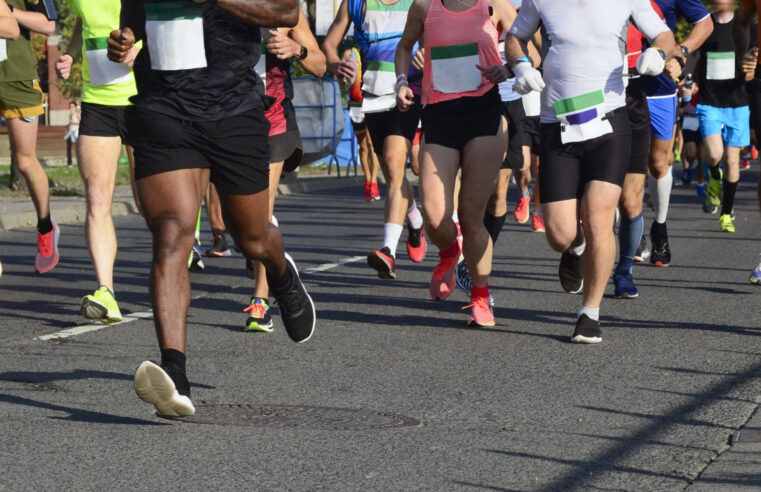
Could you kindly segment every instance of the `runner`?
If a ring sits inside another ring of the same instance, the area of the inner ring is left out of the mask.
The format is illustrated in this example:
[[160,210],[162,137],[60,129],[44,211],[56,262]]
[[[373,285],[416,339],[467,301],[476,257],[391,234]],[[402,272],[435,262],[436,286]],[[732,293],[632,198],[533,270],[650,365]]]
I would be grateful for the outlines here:
[[651,238],[652,244],[650,260],[654,266],[668,266],[672,260],[666,224],[670,195],[673,182],[671,163],[673,156],[673,143],[677,112],[677,97],[674,76],[681,72],[687,56],[698,49],[712,31],[712,20],[701,0],[654,0],[668,25],[675,33],[678,13],[693,25],[690,33],[679,47],[673,62],[670,64],[668,74],[661,74],[655,77],[644,77],[643,82],[647,97],[651,121],[651,145],[649,161],[650,180],[648,186],[654,210],[654,220],[651,226]]
[[24,0],[7,0],[7,5],[20,29],[20,34],[14,39],[10,36],[5,42],[6,57],[0,63],[0,116],[4,117],[7,121],[12,156],[25,180],[37,213],[37,240],[38,250],[35,260],[35,270],[39,273],[47,273],[55,267],[59,260],[58,246],[60,230],[51,217],[49,202],[49,183],[47,175],[37,158],[36,149],[38,121],[37,116],[44,114],[44,96],[38,81],[37,64],[32,48],[31,33],[35,32],[48,36],[55,32],[55,21],[49,19],[43,14],[32,10],[35,3]]
[[[122,146],[126,141],[126,112],[130,97],[137,93],[131,67],[140,47],[134,47],[122,64],[115,64],[107,59],[107,40],[111,31],[119,26],[120,4],[107,0],[69,0],[72,10],[78,18],[68,45],[69,52],[62,55],[55,63],[57,77],[68,80],[75,57],[82,56],[82,115],[77,148],[78,166],[85,185],[87,211],[85,221],[85,237],[98,286],[94,292],[83,297],[80,303],[80,312],[85,318],[106,323],[117,323],[123,319],[114,294],[113,270],[117,249],[117,239],[111,212],[111,204]],[[133,156],[130,148],[127,155]]]
[[72,167],[73,161],[73,156],[72,149],[78,140],[79,134],[79,129],[81,117],[80,109],[75,101],[70,101],[69,106],[69,122],[63,139],[66,141],[67,159],[67,165]]
[[210,179],[218,186],[227,228],[246,257],[264,260],[268,278],[289,336],[298,343],[310,339],[316,322],[314,306],[301,281],[292,259],[284,253],[280,231],[268,222],[269,123],[264,115],[262,80],[253,71],[261,51],[260,25],[293,26],[299,21],[297,0],[251,0],[243,5],[227,0],[201,4],[190,2],[171,4],[175,9],[139,0],[122,1],[122,29],[112,32],[109,41],[109,59],[123,63],[138,40],[145,40],[146,46],[137,56],[134,67],[138,90],[128,115],[129,137],[135,148],[137,187],[148,227],[154,236],[150,289],[156,330],[161,352],[161,366],[147,360],[140,365],[134,378],[137,396],[154,405],[161,416],[176,417],[194,414],[186,371],[186,322],[190,299],[190,284],[186,262],[194,241],[193,232],[201,199]]
[[[496,83],[504,81],[508,73],[499,56],[497,28],[505,29],[515,17],[515,8],[505,0],[494,0],[492,15],[487,0],[416,0],[410,10],[405,28],[395,56],[397,79],[397,102],[400,110],[407,111],[414,107],[415,97],[405,69],[409,66],[415,43],[421,38],[424,43],[425,60],[422,92],[423,112],[423,136],[420,155],[420,186],[427,235],[439,250],[439,261],[434,270],[430,285],[430,294],[433,299],[446,299],[455,287],[454,269],[462,252],[472,276],[471,313],[468,323],[480,326],[494,326],[495,322],[489,301],[488,277],[491,271],[492,243],[484,224],[484,216],[489,192],[493,186],[507,146],[507,127]],[[453,220],[455,181],[461,170],[461,187],[459,193],[458,216],[463,235],[462,248],[457,240],[457,228]]]
[[[278,225],[273,216],[274,204],[282,171],[291,172],[301,163],[303,155],[303,147],[292,102],[293,90],[290,74],[291,60],[298,60],[305,71],[318,78],[323,76],[326,70],[325,57],[311,31],[305,13],[300,10],[298,24],[293,28],[283,28],[263,30],[262,34],[266,40],[265,68],[266,94],[275,99],[274,103],[265,113],[270,123],[269,142],[270,147],[268,221]],[[257,260],[254,265],[255,279],[255,290],[249,306],[244,310],[250,314],[245,325],[245,331],[271,332],[274,326],[269,311],[269,290],[264,265]]]
[[543,65],[547,85],[542,94],[540,167],[539,180],[548,241],[555,251],[563,252],[561,263],[561,282],[566,290],[578,292],[584,287],[584,295],[571,341],[575,343],[598,343],[603,340],[599,324],[599,306],[612,269],[615,253],[613,230],[614,218],[630,157],[631,129],[625,103],[623,78],[612,74],[622,74],[623,54],[619,40],[631,17],[640,29],[654,44],[640,56],[637,67],[640,74],[662,73],[668,54],[675,44],[673,35],[658,17],[647,0],[627,0],[612,4],[605,0],[574,0],[561,3],[534,0],[524,3],[507,39],[507,57],[516,75],[516,90],[523,93],[544,88],[543,76],[528,63],[527,42],[542,22],[550,44]]
[[[338,58],[338,46],[353,22],[354,28],[354,40],[359,46],[366,67],[363,76],[363,111],[374,149],[377,154],[386,183],[387,191],[384,212],[384,238],[382,247],[368,253],[368,264],[384,279],[395,279],[396,251],[406,215],[408,226],[407,252],[412,262],[421,262],[425,256],[427,245],[422,233],[423,219],[415,201],[413,189],[406,177],[406,163],[420,118],[422,107],[418,98],[409,111],[401,112],[396,106],[393,72],[393,58],[412,0],[342,0],[335,19],[330,28],[323,44],[329,70],[341,83],[346,84],[355,76],[357,64],[351,57]],[[410,64],[408,74],[414,90],[419,91],[420,72]]]
[[[722,204],[722,211],[719,220],[719,229],[723,232],[735,232],[732,214],[739,177],[740,149],[750,144],[750,113],[747,93],[745,89],[746,75],[737,56],[733,33],[735,17],[733,2],[729,0],[712,0],[714,11],[712,15],[714,30],[700,48],[700,58],[697,68],[697,74],[700,91],[696,113],[699,118],[705,158],[711,172],[703,210],[708,213],[715,213]],[[684,97],[691,97],[689,89],[684,89]],[[750,70],[746,77],[751,80],[754,72]],[[718,164],[724,160],[724,173]],[[724,178],[722,199],[722,178]]]

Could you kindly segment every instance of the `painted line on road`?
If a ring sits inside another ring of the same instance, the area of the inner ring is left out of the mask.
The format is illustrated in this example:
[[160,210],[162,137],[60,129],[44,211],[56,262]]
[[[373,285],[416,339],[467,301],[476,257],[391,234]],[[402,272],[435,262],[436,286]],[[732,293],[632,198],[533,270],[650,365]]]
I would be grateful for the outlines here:
[[152,317],[152,310],[131,313],[123,317],[123,321],[118,323],[104,324],[93,324],[81,325],[63,330],[52,334],[36,337],[35,340],[47,341],[48,340],[62,339],[78,335],[103,329],[112,326],[120,325],[142,319],[148,319]]
[[[113,326],[120,325],[138,320],[152,318],[153,313],[151,309],[144,311],[136,312],[125,315],[123,321],[119,323],[105,324],[91,324],[81,325],[66,329],[59,332],[41,336],[35,338],[35,340],[46,341],[67,338],[82,334],[96,331]],[[366,259],[366,256],[356,256],[345,258],[336,262],[323,264],[313,268],[306,269],[300,272],[309,274],[322,272],[344,265],[357,262]]]

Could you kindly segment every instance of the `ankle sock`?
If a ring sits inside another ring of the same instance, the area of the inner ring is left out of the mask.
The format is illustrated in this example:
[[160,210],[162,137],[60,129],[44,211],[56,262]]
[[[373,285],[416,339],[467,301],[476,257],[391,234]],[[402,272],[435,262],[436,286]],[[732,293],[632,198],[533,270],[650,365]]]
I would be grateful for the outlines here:
[[291,270],[286,259],[286,268],[284,273],[278,277],[271,275],[269,271],[266,272],[266,276],[269,287],[272,294],[276,299],[282,293],[291,289],[293,281],[293,278]]
[[161,363],[162,367],[172,367],[178,369],[182,372],[186,372],[186,355],[180,351],[175,349],[166,349],[161,351]]
[[709,168],[711,177],[712,179],[717,180],[721,179],[720,164],[718,164],[714,166]]
[[489,295],[489,289],[488,282],[486,285],[482,287],[478,287],[474,285],[472,285],[471,290],[471,299],[474,299],[480,297],[488,297]]
[[496,244],[498,238],[501,232],[503,226],[506,220],[507,214],[500,216],[495,216],[490,213],[486,210],[484,217],[484,225],[488,232],[492,240],[493,244]]
[[403,230],[403,226],[398,224],[388,223],[384,223],[384,236],[383,247],[388,247],[392,255],[395,259],[395,256],[399,241]]
[[600,308],[592,308],[581,305],[577,313],[577,321],[585,313],[591,320],[599,321],[599,314]]
[[459,256],[460,251],[458,242],[455,240],[449,248],[445,250],[440,250],[439,254],[440,258],[450,258],[455,256]]
[[416,229],[420,229],[423,224],[423,219],[422,215],[420,211],[417,207],[415,199],[412,199],[410,206],[407,212],[407,219],[412,227]]
[[53,226],[52,221],[50,215],[47,216],[38,220],[37,227],[38,231],[42,234],[46,234],[53,230]]
[[569,251],[575,255],[578,256],[582,256],[585,250],[586,244],[585,240],[580,246],[570,248]]

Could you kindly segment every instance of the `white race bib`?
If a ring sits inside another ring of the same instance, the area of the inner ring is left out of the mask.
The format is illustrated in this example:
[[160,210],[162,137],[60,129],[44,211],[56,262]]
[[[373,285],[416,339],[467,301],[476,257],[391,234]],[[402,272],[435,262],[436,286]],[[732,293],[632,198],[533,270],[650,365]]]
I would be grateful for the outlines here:
[[476,67],[480,60],[479,58],[478,43],[467,43],[458,45],[431,47],[430,54],[434,89],[443,93],[462,93],[475,91],[480,87],[482,80],[481,72]]
[[6,40],[4,39],[0,39],[0,62],[7,60],[7,47]]
[[729,80],[735,78],[735,52],[708,52],[706,62],[706,80]]
[[131,82],[130,68],[126,64],[113,62],[108,59],[107,54],[107,37],[100,38],[91,38],[85,40],[85,55],[88,63],[90,83],[93,86],[103,86]]
[[358,124],[363,122],[365,119],[364,114],[362,110],[361,104],[351,103],[350,101],[349,106],[349,114],[351,121]]
[[396,80],[395,67],[394,63],[374,60],[368,62],[365,71],[362,76],[362,90],[376,96],[383,96],[391,94],[395,97],[396,89]]
[[682,130],[695,131],[699,131],[699,117],[695,115],[685,114],[683,118],[682,125]]
[[202,6],[193,2],[185,1],[176,2],[144,3],[146,18],[146,34],[152,69],[159,71],[171,71],[203,68],[207,66],[205,51],[202,12]]
[[605,104],[603,90],[593,92],[557,101],[552,105],[561,124],[561,141],[565,144],[590,140],[612,132],[611,122],[603,119]]

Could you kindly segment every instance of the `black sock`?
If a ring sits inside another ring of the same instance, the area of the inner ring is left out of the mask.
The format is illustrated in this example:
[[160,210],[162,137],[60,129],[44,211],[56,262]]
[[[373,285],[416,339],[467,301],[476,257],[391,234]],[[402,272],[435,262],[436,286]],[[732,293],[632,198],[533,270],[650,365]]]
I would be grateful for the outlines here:
[[42,234],[46,234],[53,230],[53,226],[50,215],[43,218],[38,219],[37,230]]
[[224,240],[224,232],[217,230],[212,229],[213,237],[221,236]]
[[506,219],[507,214],[497,217],[496,217],[487,211],[486,210],[484,218],[484,224],[494,244],[496,243]]
[[712,179],[716,179],[717,180],[721,178],[720,167],[719,163],[717,165],[713,167],[709,167],[710,172]]
[[183,353],[175,349],[166,349],[161,351],[162,367],[171,367],[179,370],[184,373],[186,370],[186,355]]
[[654,221],[651,227],[651,238],[654,240],[662,240],[667,236],[667,232],[666,223],[658,223]]
[[266,274],[269,287],[275,299],[280,294],[289,290],[293,287],[293,278],[291,270],[286,260],[286,269],[283,275],[278,277],[272,276],[268,270]]
[[731,183],[725,180],[723,184],[723,196],[722,215],[731,214],[734,205],[734,201],[737,188],[738,182]]

